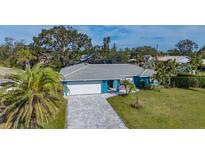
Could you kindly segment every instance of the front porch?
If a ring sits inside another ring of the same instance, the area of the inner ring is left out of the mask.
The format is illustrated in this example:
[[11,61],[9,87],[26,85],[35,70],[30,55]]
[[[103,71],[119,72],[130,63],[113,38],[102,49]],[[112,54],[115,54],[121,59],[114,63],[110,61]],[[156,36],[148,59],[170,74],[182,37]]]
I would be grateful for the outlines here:
[[102,83],[102,93],[117,93],[118,94],[119,93],[120,81],[121,80],[103,80]]

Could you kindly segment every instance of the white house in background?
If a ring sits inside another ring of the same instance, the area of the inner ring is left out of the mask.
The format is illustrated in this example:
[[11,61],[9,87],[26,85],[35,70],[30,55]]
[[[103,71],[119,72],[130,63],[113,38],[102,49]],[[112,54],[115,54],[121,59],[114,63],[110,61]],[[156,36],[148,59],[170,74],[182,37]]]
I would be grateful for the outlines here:
[[157,57],[157,60],[160,61],[177,60],[176,61],[176,63],[183,64],[185,64],[189,62],[190,61],[190,57],[188,56],[160,56],[162,57]]
[[0,67],[0,85],[6,82],[8,82],[8,80],[4,79],[3,80],[3,76],[11,73],[12,72],[10,68],[4,67]]
[[205,59],[202,59],[202,64],[205,65]]
[[66,67],[61,69],[60,73],[65,77],[62,81],[62,82],[64,86],[64,96],[73,95],[92,94],[96,94],[114,92],[118,93],[120,89],[120,80],[129,80],[134,83],[137,87],[139,87],[140,81],[144,79],[145,85],[149,85],[153,83],[153,82],[150,78],[154,75],[154,70],[150,69],[145,69],[136,65],[130,64],[88,64],[82,63],[80,64],[74,65]]

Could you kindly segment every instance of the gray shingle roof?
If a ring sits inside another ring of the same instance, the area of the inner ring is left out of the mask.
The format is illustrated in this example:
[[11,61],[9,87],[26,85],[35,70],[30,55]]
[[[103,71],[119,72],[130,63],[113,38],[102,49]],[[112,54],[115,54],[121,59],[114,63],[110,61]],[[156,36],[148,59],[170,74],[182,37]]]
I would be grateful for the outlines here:
[[152,76],[150,75],[155,71],[146,70],[145,72],[145,69],[136,65],[130,64],[86,64],[83,63],[75,65],[66,67],[61,69],[60,73],[64,76],[64,80],[71,81],[93,80],[101,80],[118,79],[122,79],[126,77],[139,76],[143,73],[143,76],[148,75]]
[[145,69],[144,72],[141,73],[140,77],[152,77],[154,75],[155,71],[152,69]]

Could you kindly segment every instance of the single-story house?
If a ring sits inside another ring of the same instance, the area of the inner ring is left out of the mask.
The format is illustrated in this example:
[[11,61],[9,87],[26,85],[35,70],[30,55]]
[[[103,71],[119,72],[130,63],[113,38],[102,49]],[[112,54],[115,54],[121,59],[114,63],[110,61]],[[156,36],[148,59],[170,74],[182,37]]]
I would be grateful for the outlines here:
[[61,69],[60,73],[64,76],[64,78],[62,82],[64,86],[64,94],[65,96],[72,95],[91,94],[108,93],[112,91],[119,92],[120,84],[120,80],[129,80],[134,83],[138,88],[139,86],[139,82],[140,80],[144,80],[145,85],[148,85],[152,83],[151,77],[153,76],[154,72],[154,70],[150,69],[145,69],[136,65],[130,64],[91,64],[82,63],[70,66]]
[[185,64],[189,62],[190,61],[190,57],[186,56],[160,56],[162,57],[157,57],[157,60],[160,61],[177,60],[176,61],[176,63],[181,64]]

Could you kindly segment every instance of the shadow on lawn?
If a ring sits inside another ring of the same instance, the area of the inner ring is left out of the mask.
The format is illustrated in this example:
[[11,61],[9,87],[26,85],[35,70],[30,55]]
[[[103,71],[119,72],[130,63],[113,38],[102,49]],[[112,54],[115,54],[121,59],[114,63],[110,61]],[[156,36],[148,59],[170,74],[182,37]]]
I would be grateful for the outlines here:
[[205,91],[200,90],[202,89],[191,88],[185,89],[187,88],[180,88],[182,89],[190,91],[199,92],[203,94],[205,94]]

